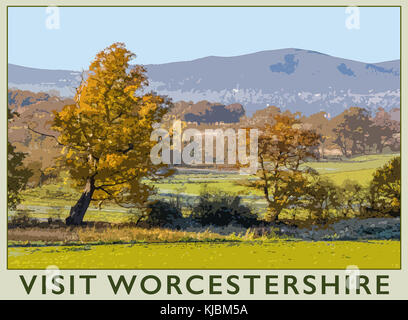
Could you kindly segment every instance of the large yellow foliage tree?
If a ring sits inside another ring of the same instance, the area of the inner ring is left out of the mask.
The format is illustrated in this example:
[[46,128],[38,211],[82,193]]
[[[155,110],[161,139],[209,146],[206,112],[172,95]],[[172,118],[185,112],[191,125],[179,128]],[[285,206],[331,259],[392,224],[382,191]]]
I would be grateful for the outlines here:
[[155,142],[150,140],[153,124],[159,122],[172,104],[163,97],[152,93],[146,93],[142,90],[148,85],[144,67],[137,65],[132,67],[129,62],[136,56],[126,49],[124,43],[115,43],[96,55],[77,90],[74,104],[65,106],[62,111],[56,113],[52,128],[60,133],[57,141],[64,146],[60,164],[69,170],[70,175],[77,186],[83,188],[83,192],[77,203],[72,207],[65,223],[77,225],[81,223],[91,201],[111,200],[119,204],[130,204],[143,207],[153,190],[141,180],[146,177],[153,178],[160,175],[161,165],[153,165],[150,160],[150,151]]

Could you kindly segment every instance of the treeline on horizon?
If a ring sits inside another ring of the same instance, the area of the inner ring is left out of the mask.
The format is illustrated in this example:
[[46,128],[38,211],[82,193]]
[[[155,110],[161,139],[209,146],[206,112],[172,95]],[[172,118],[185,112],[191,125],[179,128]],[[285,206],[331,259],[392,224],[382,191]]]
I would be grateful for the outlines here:
[[[178,119],[178,114],[182,120],[185,114],[193,114],[197,117],[203,115],[208,118],[208,114],[213,107],[219,108],[223,106],[223,111],[231,111],[234,115],[234,123],[218,122],[204,123],[184,121],[186,128],[196,128],[201,130],[219,128],[257,128],[262,131],[266,124],[273,125],[274,117],[279,114],[293,116],[300,120],[304,127],[315,131],[319,136],[319,145],[315,149],[318,160],[347,158],[360,155],[400,151],[400,132],[399,109],[395,109],[388,111],[381,107],[371,113],[366,109],[358,107],[350,107],[337,116],[332,117],[327,113],[322,111],[308,116],[288,111],[281,111],[279,107],[269,106],[256,112],[250,117],[246,116],[236,117],[244,114],[242,106],[238,104],[229,105],[235,107],[229,109],[222,104],[205,101],[201,101],[195,104],[181,101],[175,103],[164,121],[171,119]],[[8,108],[17,114],[9,124],[8,129],[9,140],[18,152],[22,152],[28,155],[24,159],[24,165],[35,172],[29,180],[29,186],[39,186],[48,179],[54,177],[53,168],[61,148],[54,139],[45,137],[28,130],[28,126],[33,129],[46,134],[55,135],[51,128],[54,110],[59,111],[66,105],[72,103],[72,99],[66,98],[64,99],[44,92],[36,93],[28,91],[8,89]],[[170,121],[167,126],[172,126]]]
[[[250,117],[244,116],[240,118],[239,122],[216,124],[228,128],[257,128],[261,130],[267,125],[272,125],[274,122],[274,117],[279,114],[297,117],[306,129],[311,129],[320,135],[318,153],[320,159],[338,157],[344,157],[348,158],[359,155],[380,153],[387,152],[396,152],[400,151],[400,110],[395,108],[389,111],[381,107],[372,113],[367,109],[353,106],[344,110],[341,114],[331,117],[329,113],[322,111],[306,116],[299,112],[293,113],[287,110],[282,112],[281,109],[275,106],[269,106],[264,109],[258,110]],[[187,126],[205,129],[214,127],[214,123],[190,123]]]

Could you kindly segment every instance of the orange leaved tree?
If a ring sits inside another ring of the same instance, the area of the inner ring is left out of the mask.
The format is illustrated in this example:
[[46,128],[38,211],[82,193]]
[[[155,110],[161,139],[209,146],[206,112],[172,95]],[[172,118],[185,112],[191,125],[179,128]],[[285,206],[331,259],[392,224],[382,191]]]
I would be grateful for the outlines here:
[[145,93],[143,90],[148,84],[144,68],[138,65],[132,67],[129,62],[136,56],[126,49],[124,43],[115,43],[97,54],[77,89],[75,103],[64,107],[62,111],[56,112],[52,128],[60,133],[57,141],[64,146],[60,164],[68,170],[75,184],[84,190],[81,197],[71,209],[70,214],[66,220],[66,224],[80,225],[91,201],[111,200],[121,205],[128,204],[142,207],[153,191],[151,187],[143,183],[143,179],[160,175],[161,165],[153,165],[150,160],[150,151],[155,142],[150,140],[153,124],[159,122],[172,104],[163,97],[152,93]]
[[300,166],[306,159],[315,157],[320,136],[313,130],[305,129],[302,124],[298,113],[294,114],[277,114],[264,125],[261,129],[261,133],[258,139],[258,157],[260,165],[260,169],[256,175],[260,178],[252,182],[251,186],[262,190],[268,205],[268,212],[265,218],[269,221],[274,221],[278,220],[280,212],[284,209],[293,206],[301,205],[304,200],[306,190],[311,185],[307,173],[301,170]]

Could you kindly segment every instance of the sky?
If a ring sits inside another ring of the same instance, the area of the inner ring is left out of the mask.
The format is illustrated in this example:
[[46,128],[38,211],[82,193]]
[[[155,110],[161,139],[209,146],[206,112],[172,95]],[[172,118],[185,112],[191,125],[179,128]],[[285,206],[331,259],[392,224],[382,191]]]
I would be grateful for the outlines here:
[[296,8],[268,7],[257,8],[251,7],[218,8],[212,7],[195,8],[191,7],[128,7],[124,8],[112,7],[60,7],[57,15],[53,9],[42,7],[8,7],[8,63],[37,68],[78,70],[87,69],[96,53],[115,42],[124,42],[128,48],[137,55],[133,63],[144,64],[156,64],[170,62],[191,60],[208,56],[234,56],[266,50],[289,48],[297,48],[317,51],[338,57],[370,63],[400,59],[400,8],[368,7],[359,8],[359,20],[354,10],[346,12],[346,7],[300,7]]

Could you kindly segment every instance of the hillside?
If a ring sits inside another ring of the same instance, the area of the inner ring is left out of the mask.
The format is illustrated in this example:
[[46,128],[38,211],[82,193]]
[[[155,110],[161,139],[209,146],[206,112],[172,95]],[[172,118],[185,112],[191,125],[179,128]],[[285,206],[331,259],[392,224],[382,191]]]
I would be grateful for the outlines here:
[[226,106],[222,104],[218,103],[212,103],[208,101],[203,100],[196,103],[191,102],[180,101],[175,103],[171,113],[173,115],[178,119],[183,120],[189,122],[195,122],[199,124],[203,123],[212,124],[219,122],[230,123],[234,123],[238,122],[241,117],[245,115],[245,111],[242,105],[237,103],[228,105]]
[[[151,89],[159,93],[171,97],[175,101],[191,101],[195,103],[204,100],[218,102],[225,105],[236,103],[242,104],[248,115],[269,105],[278,106],[281,110],[300,111],[307,115],[322,111],[327,112],[334,116],[351,106],[358,106],[374,111],[381,107],[388,111],[400,107],[400,60],[377,63],[367,63],[339,58],[313,51],[298,49],[280,49],[232,57],[218,57],[212,56],[194,60],[146,66]],[[80,73],[76,71],[46,70],[30,68],[9,64],[9,88],[17,88],[34,92],[56,90],[62,96],[71,97],[80,78]]]

